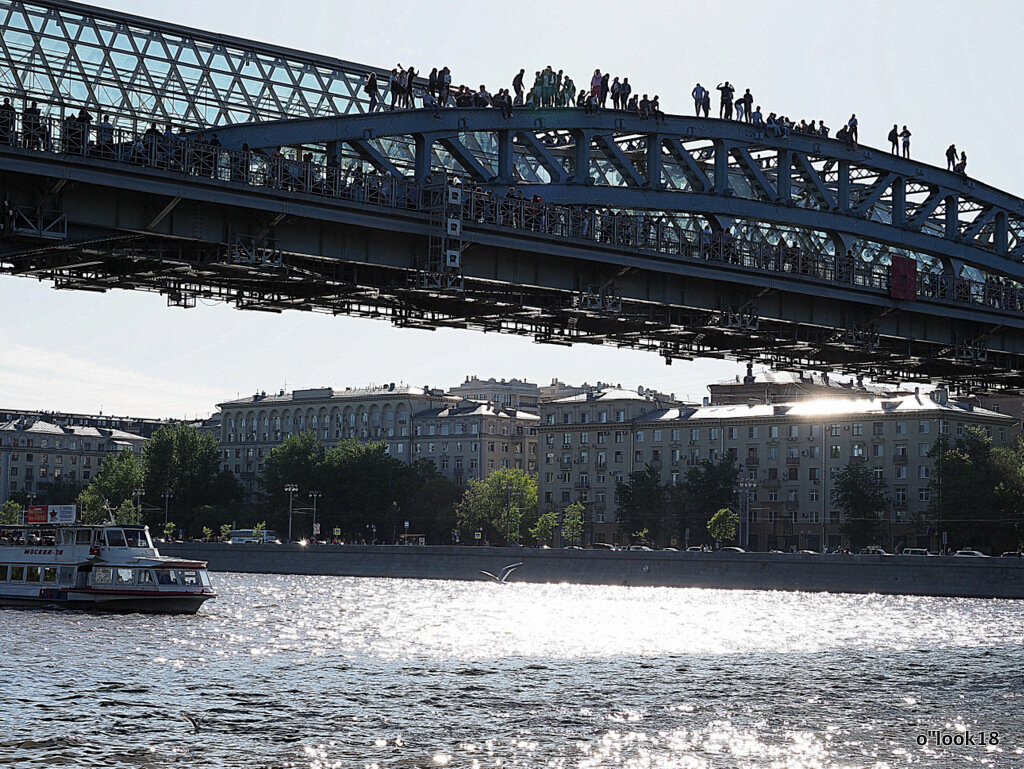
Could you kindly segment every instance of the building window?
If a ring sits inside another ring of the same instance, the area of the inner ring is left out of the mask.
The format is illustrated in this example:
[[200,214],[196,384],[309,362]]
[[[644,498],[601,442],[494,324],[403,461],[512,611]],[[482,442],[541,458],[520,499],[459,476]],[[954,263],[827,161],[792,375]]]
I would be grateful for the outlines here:
[[907,425],[905,421],[896,421],[896,435],[902,435],[906,434],[907,430]]
[[734,427],[729,427],[727,437],[728,440],[736,440],[738,437],[738,428]]
[[841,458],[841,446],[833,444],[830,449],[830,457],[834,459]]
[[872,445],[872,458],[880,458],[884,457],[884,443],[877,443]]
[[918,443],[919,449],[918,456],[924,458],[922,457],[927,457],[930,449],[930,444],[926,443]]
[[833,438],[841,435],[841,424],[830,424],[830,434]]
[[872,434],[875,436],[882,436],[884,429],[884,423],[880,422],[874,422],[872,425]]
[[927,503],[931,501],[930,488],[918,488],[918,500],[921,502]]
[[930,431],[930,421],[926,420],[921,420],[923,421],[919,421],[919,434],[928,434]]
[[919,466],[919,479],[928,479],[930,476],[930,467],[926,465]]
[[855,436],[863,436],[863,423],[853,423],[852,428],[852,434]]

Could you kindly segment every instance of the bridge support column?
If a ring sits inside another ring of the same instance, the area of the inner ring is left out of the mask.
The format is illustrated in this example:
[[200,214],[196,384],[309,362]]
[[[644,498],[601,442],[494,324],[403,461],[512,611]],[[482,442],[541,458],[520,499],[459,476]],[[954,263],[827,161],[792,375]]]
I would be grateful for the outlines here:
[[894,179],[891,188],[892,192],[891,211],[891,223],[895,226],[904,226],[906,222],[906,180],[904,176],[899,176]]
[[432,149],[434,141],[434,136],[422,134],[418,134],[414,136],[415,142],[415,176],[416,180],[421,182],[431,173],[432,153]]
[[946,195],[945,202],[945,237],[953,241],[959,237],[959,196],[955,194]]
[[1006,212],[1000,211],[995,215],[994,228],[994,248],[997,253],[1005,256],[1008,251],[1008,224]]
[[728,175],[729,153],[729,147],[725,141],[721,140],[714,140],[714,192],[718,194],[729,194],[730,190]]
[[838,165],[837,205],[841,212],[848,213],[850,208],[850,168],[849,161],[843,160],[839,160]]
[[572,132],[575,143],[575,149],[573,181],[578,184],[586,184],[590,182],[590,153],[593,137],[593,131],[577,130]]
[[784,205],[789,205],[792,197],[792,151],[784,148],[777,151],[777,180],[776,185],[778,202]]
[[326,144],[326,153],[328,164],[329,166],[332,159],[339,161],[340,166],[340,161],[341,141],[328,141]]
[[659,134],[648,134],[647,139],[646,166],[646,186],[650,188],[657,189],[661,188],[662,184],[662,143],[663,137]]
[[503,185],[511,185],[514,183],[513,144],[512,140],[513,136],[512,132],[508,130],[499,130],[497,133],[498,149],[498,173],[496,181]]

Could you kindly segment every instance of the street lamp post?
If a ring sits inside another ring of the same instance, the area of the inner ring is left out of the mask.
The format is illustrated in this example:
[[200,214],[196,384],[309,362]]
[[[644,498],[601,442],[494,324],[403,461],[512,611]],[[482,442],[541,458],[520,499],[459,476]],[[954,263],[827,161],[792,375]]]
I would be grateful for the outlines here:
[[169,520],[169,500],[172,496],[171,492],[168,490],[162,493],[162,497],[164,498],[165,506],[165,514],[164,525],[166,530]]
[[317,537],[317,523],[316,519],[317,507],[317,502],[318,498],[322,497],[322,492],[318,491],[312,491],[308,494],[313,501],[312,522],[312,528],[314,541]]
[[292,530],[293,502],[294,496],[298,491],[298,484],[290,483],[284,486],[284,490],[289,494],[289,517],[288,540],[289,544],[292,540]]
[[741,532],[740,541],[745,549],[749,549],[750,509],[750,497],[751,493],[756,493],[757,487],[757,481],[752,479],[746,479],[739,482],[739,486],[742,494],[743,510],[743,517],[740,528]]
[[134,495],[136,499],[136,506],[141,514],[142,507],[141,504],[141,498],[144,494],[144,489],[136,488],[134,491]]

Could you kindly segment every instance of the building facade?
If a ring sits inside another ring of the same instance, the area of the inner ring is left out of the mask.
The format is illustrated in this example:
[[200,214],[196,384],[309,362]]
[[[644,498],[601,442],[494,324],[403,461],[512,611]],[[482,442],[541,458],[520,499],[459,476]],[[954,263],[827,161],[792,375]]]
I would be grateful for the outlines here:
[[468,400],[489,402],[496,408],[531,412],[536,414],[539,409],[541,388],[534,383],[519,379],[499,380],[492,378],[483,381],[474,375],[466,377],[464,382],[449,389],[448,394]]
[[[841,517],[835,505],[834,484],[839,471],[850,462],[864,463],[889,500],[883,546],[938,546],[940,533],[918,523],[930,504],[935,461],[928,454],[938,435],[961,436],[969,425],[981,428],[1000,446],[1012,440],[1014,418],[978,407],[971,401],[951,401],[943,390],[880,398],[814,398],[789,402],[651,408],[651,402],[610,391],[548,403],[541,415],[540,511],[561,510],[577,499],[585,504],[594,541],[624,542],[615,520],[615,486],[632,472],[651,466],[658,470],[663,484],[680,485],[689,468],[732,453],[740,467],[748,498],[736,497],[745,528],[742,541],[753,550],[834,548],[842,544]],[[607,428],[600,420],[616,417]]]
[[499,408],[490,403],[466,400],[439,390],[401,385],[389,385],[378,387],[344,389],[320,388],[268,395],[264,393],[219,404],[221,464],[241,481],[248,501],[254,500],[258,492],[258,477],[271,450],[291,436],[311,429],[327,448],[347,439],[383,443],[391,456],[408,464],[420,459],[432,459],[444,476],[460,484],[471,478],[483,479],[497,467],[509,466],[536,470],[536,415],[514,409]]
[[46,493],[56,484],[66,482],[87,484],[99,469],[105,456],[110,453],[127,449],[140,455],[147,439],[139,435],[113,428],[72,425],[59,425],[31,417],[22,417],[0,424],[0,502],[6,501],[13,493],[24,492],[32,499]]
[[675,403],[661,395],[638,388],[638,392],[608,386],[541,403],[539,427],[538,505],[540,513],[563,511],[572,502],[581,501],[585,508],[585,538],[592,542],[611,542],[619,537],[615,514],[615,482],[626,480],[629,473],[644,465],[636,461],[634,424],[645,415],[672,407]]
[[456,404],[422,411],[413,416],[413,437],[412,460],[426,459],[435,463],[441,474],[461,485],[468,479],[483,480],[496,470],[503,468],[516,468],[535,474],[537,470],[538,432],[539,415],[514,409],[495,408],[492,403],[464,400]]

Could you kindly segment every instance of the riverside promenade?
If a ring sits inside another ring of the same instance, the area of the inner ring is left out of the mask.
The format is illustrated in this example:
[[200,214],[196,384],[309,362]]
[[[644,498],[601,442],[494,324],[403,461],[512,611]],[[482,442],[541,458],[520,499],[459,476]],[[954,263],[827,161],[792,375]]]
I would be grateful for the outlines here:
[[211,571],[423,579],[488,580],[481,570],[497,574],[506,564],[523,563],[510,575],[509,582],[598,584],[628,586],[659,586],[962,597],[1024,599],[1024,559],[759,553],[572,550],[490,547],[238,545],[192,542],[161,544],[160,553],[208,561]]

